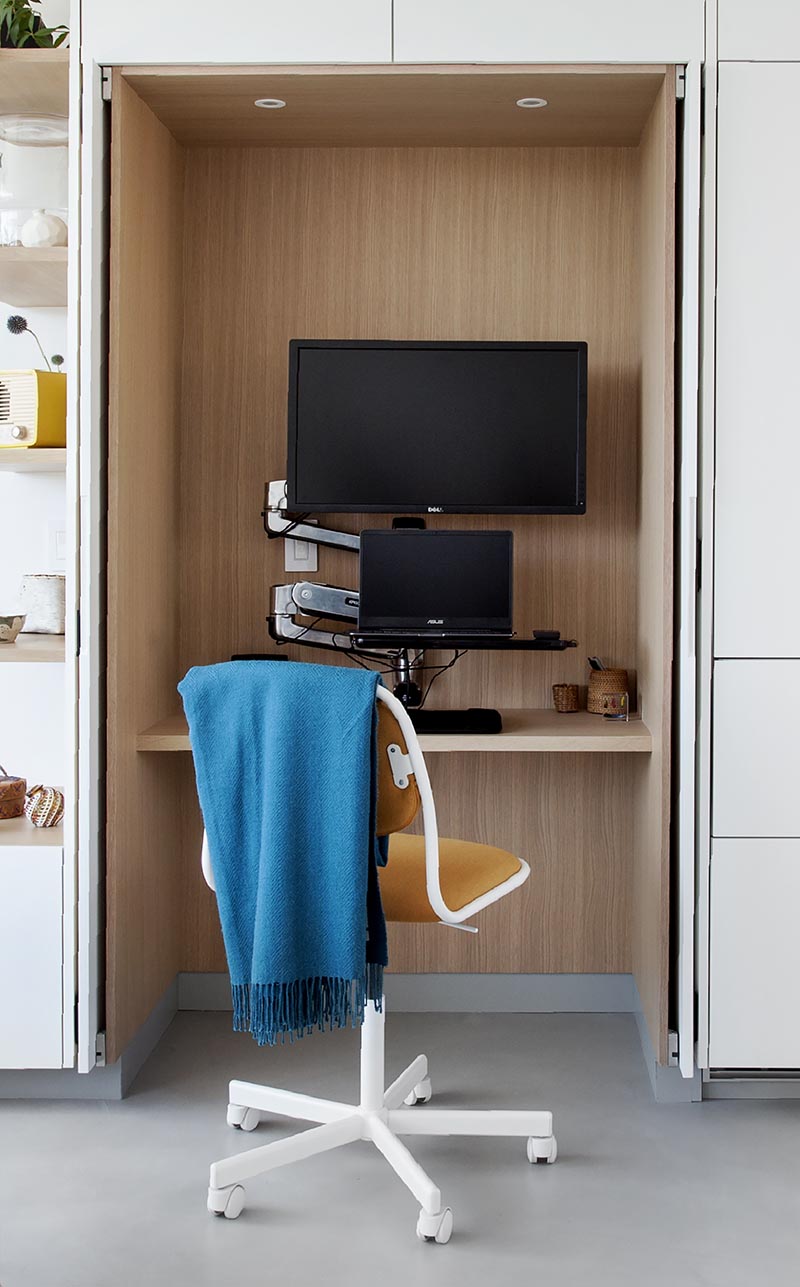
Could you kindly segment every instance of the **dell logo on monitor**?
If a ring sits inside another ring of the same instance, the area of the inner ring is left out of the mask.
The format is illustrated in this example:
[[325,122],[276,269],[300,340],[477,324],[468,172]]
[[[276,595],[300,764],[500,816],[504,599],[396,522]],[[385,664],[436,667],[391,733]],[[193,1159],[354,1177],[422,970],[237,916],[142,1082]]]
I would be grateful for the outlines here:
[[444,512],[443,507],[439,506],[427,506],[427,513],[440,513]]
[[444,619],[438,618],[434,618],[432,619],[427,619],[427,625],[444,625]]

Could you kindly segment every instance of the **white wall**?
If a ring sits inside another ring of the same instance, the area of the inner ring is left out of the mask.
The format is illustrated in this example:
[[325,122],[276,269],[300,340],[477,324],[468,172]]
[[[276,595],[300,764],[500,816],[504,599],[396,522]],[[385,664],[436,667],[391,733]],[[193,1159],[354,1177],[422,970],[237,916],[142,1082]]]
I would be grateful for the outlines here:
[[40,11],[42,17],[45,25],[51,27],[61,24],[69,25],[69,0],[42,0]]

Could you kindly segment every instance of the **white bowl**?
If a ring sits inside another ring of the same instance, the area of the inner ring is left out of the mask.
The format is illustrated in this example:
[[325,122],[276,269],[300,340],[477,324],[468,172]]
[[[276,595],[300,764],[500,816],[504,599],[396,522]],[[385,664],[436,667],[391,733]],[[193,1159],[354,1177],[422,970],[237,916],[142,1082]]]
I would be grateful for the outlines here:
[[26,618],[25,614],[16,614],[12,615],[0,615],[0,643],[13,643],[22,629],[24,625]]

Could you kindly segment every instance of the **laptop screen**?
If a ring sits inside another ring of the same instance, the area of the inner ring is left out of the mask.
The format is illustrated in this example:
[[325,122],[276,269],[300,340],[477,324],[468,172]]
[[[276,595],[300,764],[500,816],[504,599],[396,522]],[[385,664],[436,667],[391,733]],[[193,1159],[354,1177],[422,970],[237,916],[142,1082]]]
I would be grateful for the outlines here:
[[369,530],[361,533],[359,607],[358,627],[360,631],[439,629],[447,631],[493,630],[510,633],[512,626],[512,572],[513,534],[509,532],[435,531],[413,530]]

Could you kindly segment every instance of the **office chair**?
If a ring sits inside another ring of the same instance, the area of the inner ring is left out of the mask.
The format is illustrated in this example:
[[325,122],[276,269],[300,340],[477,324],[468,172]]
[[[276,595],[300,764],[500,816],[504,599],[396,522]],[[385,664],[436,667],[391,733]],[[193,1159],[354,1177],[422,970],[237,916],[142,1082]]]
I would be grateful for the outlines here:
[[[208,1208],[213,1214],[235,1220],[243,1210],[245,1194],[242,1182],[279,1167],[357,1140],[371,1140],[421,1205],[416,1234],[423,1240],[448,1243],[454,1223],[451,1208],[443,1206],[440,1191],[398,1137],[408,1135],[527,1136],[527,1156],[530,1163],[554,1163],[558,1154],[550,1111],[417,1108],[431,1100],[432,1090],[426,1056],[420,1054],[386,1089],[384,1077],[384,1014],[367,1001],[361,1037],[360,1097],[358,1106],[311,1097],[299,1093],[233,1080],[229,1086],[228,1124],[244,1131],[254,1130],[265,1113],[318,1123],[314,1128],[211,1164]],[[523,860],[492,846],[438,838],[435,807],[426,766],[413,725],[401,703],[385,689],[378,686],[378,835],[390,835],[388,865],[378,873],[386,921],[437,922],[477,932],[462,922],[525,883],[531,869]],[[203,836],[202,871],[210,888],[215,889],[207,838]],[[411,824],[421,806],[424,836],[396,834]]]

